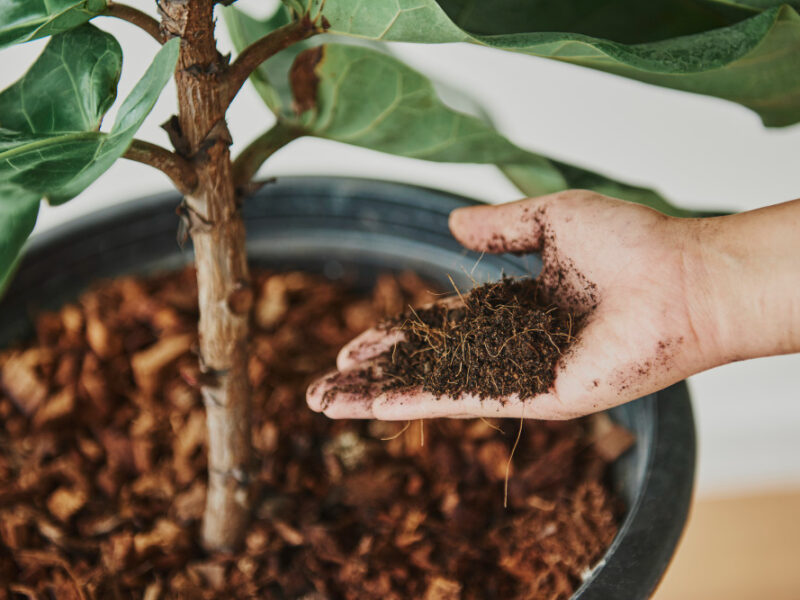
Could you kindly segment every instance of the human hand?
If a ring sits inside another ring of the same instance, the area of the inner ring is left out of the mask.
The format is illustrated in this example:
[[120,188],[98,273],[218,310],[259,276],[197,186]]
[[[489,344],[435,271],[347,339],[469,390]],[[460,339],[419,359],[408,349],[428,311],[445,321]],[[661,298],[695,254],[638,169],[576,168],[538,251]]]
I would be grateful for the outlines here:
[[543,268],[539,278],[550,293],[552,301],[573,312],[586,314],[585,323],[571,350],[556,364],[554,386],[547,392],[522,401],[516,396],[482,399],[466,393],[458,397],[437,397],[420,389],[383,390],[380,371],[373,360],[393,345],[402,333],[371,329],[352,341],[341,352],[337,361],[338,370],[310,386],[307,399],[311,408],[334,418],[372,418],[395,420],[440,417],[524,417],[550,419],[571,418],[606,409],[663,388],[687,376],[741,356],[732,356],[728,341],[732,329],[722,323],[718,300],[728,282],[709,277],[718,272],[701,240],[719,237],[720,219],[674,219],[650,209],[579,189],[503,205],[471,207],[453,211],[449,222],[452,233],[464,246],[479,252],[542,252]]

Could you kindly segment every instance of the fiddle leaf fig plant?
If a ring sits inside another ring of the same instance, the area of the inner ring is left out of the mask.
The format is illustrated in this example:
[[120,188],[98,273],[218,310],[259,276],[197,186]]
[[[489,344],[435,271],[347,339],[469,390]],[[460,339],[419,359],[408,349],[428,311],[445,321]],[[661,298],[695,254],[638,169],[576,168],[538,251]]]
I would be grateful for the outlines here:
[[[240,543],[248,522],[251,499],[250,393],[246,370],[249,314],[252,302],[240,205],[259,184],[255,179],[267,158],[300,136],[320,137],[385,153],[431,161],[494,164],[526,195],[538,195],[574,187],[587,188],[649,206],[677,217],[697,214],[674,206],[653,190],[629,185],[522,148],[497,131],[481,110],[469,114],[451,107],[432,81],[391,55],[381,42],[468,43],[567,62],[666,87],[723,98],[753,109],[768,127],[800,122],[800,71],[795,67],[800,48],[800,3],[763,0],[565,0],[556,3],[542,0],[370,0],[285,0],[264,20],[238,9],[232,0],[158,0],[158,19],[134,7],[103,0],[0,0],[0,48],[47,36],[51,39],[21,79],[0,93],[0,291],[6,287],[34,225],[41,200],[57,205],[75,197],[121,157],[147,164],[166,172],[183,196],[179,212],[193,242],[199,290],[199,352],[208,428],[208,488],[201,542],[209,549],[233,548]],[[103,118],[115,101],[124,52],[112,36],[88,22],[98,16],[118,17],[138,26],[161,46],[149,69],[120,106],[114,124],[104,129]],[[225,113],[248,78],[276,119],[233,160]],[[170,78],[174,78],[179,99],[175,116],[165,125],[174,148],[167,149],[134,137]],[[234,60],[218,51],[214,33],[218,3],[238,54]]]

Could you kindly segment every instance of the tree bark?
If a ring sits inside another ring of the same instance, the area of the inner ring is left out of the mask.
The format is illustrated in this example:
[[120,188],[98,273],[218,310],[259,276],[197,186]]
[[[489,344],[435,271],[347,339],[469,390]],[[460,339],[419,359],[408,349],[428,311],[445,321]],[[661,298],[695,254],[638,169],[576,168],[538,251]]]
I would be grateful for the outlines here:
[[166,35],[182,37],[180,55],[175,77],[179,104],[178,124],[172,123],[170,135],[177,150],[193,162],[197,173],[197,186],[184,200],[184,214],[194,246],[200,308],[199,339],[201,369],[204,373],[202,391],[207,414],[208,436],[208,489],[202,532],[202,544],[209,549],[233,549],[239,545],[249,520],[251,499],[251,476],[250,390],[247,375],[248,318],[252,300],[245,245],[245,233],[234,186],[229,148],[230,138],[225,119],[227,100],[222,79],[228,64],[217,51],[214,35],[213,0],[162,0],[159,6]]

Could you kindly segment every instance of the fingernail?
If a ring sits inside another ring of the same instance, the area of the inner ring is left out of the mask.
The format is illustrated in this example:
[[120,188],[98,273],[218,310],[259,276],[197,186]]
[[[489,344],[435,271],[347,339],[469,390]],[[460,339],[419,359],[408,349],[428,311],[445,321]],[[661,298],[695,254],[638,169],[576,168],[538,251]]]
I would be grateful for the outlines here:
[[448,222],[450,230],[455,234],[463,228],[469,216],[469,212],[479,207],[468,206],[455,209],[450,213]]

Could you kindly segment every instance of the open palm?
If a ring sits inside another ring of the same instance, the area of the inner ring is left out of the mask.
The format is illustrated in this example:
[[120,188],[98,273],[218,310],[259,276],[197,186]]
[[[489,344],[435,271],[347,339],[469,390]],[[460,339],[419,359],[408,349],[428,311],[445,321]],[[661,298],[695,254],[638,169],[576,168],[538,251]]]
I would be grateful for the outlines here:
[[436,396],[418,389],[384,390],[375,358],[391,347],[402,333],[371,329],[354,340],[340,352],[336,370],[309,387],[308,402],[311,408],[334,418],[373,418],[393,420],[439,417],[522,417],[554,419],[570,418],[609,408],[662,388],[715,364],[713,321],[708,315],[702,280],[702,258],[698,250],[705,223],[669,218],[651,209],[579,189],[498,206],[484,206],[459,209],[450,216],[451,233],[465,246],[479,252],[541,252],[544,267],[539,278],[555,304],[586,317],[573,347],[558,361],[554,386],[547,392],[521,401],[516,395],[485,399],[465,393],[457,397]]

